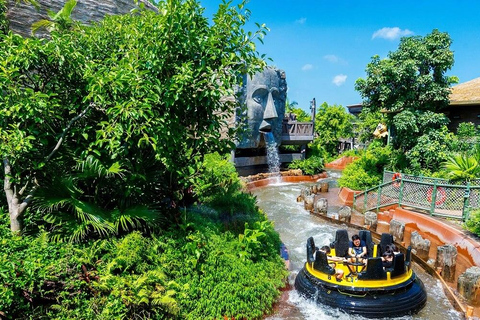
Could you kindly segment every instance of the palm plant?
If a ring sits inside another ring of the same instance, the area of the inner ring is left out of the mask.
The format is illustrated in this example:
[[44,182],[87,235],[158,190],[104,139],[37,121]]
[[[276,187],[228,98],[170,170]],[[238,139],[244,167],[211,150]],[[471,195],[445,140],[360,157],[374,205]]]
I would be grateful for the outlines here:
[[292,101],[290,102],[287,97],[286,104],[286,114],[291,113],[295,114],[296,116],[297,121],[304,122],[306,122],[311,121],[311,117],[307,112],[302,109],[298,107],[298,103],[296,101]]
[[474,150],[473,154],[469,155],[464,153],[451,156],[450,155],[447,159],[443,164],[444,168],[449,171],[448,175],[451,180],[456,181],[462,180],[463,181],[470,181],[475,179],[480,178],[480,146],[477,145]]
[[[47,14],[51,20],[46,19],[40,20],[32,24],[31,29],[33,35],[40,29],[45,28],[48,32],[57,31],[61,31],[70,29],[75,26],[75,21],[71,17],[72,12],[75,7],[77,3],[77,0],[68,0],[65,4],[63,8],[56,13],[52,11],[48,10]],[[31,2],[35,5],[36,2]]]
[[[126,173],[117,161],[108,168],[91,155],[77,165],[77,167],[64,175],[58,174],[53,175],[47,187],[41,190],[35,200],[34,206],[40,213],[48,224],[51,237],[54,241],[64,241],[79,242],[91,238],[100,238],[140,229],[147,229],[157,224],[162,216],[153,203],[149,206],[145,205],[142,198],[131,192],[131,184],[126,180],[132,176]],[[134,187],[141,189],[141,185]]]

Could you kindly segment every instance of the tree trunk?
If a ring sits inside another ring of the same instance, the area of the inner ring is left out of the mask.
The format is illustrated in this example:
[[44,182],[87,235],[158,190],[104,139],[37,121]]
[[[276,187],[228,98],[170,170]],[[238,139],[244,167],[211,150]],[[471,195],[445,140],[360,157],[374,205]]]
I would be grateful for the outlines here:
[[23,218],[14,212],[10,212],[10,217],[11,231],[14,233],[21,233],[23,229]]
[[15,184],[11,180],[12,172],[12,168],[10,163],[6,157],[3,161],[4,167],[4,189],[6,196],[7,200],[11,226],[11,231],[15,233],[21,233],[23,226],[22,219],[23,221],[23,214],[26,209],[28,205],[29,201],[28,197],[23,201],[19,200],[26,188],[24,188],[18,192]]

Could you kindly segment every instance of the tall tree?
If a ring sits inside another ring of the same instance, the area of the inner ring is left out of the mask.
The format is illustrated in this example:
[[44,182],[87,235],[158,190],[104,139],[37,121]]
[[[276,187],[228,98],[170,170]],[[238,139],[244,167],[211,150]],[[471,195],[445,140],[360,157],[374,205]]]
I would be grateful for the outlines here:
[[408,155],[408,151],[414,147],[422,136],[428,135],[431,130],[439,130],[448,123],[447,117],[439,112],[449,104],[449,86],[457,81],[456,77],[446,76],[445,72],[453,67],[454,59],[453,53],[450,48],[451,42],[450,35],[434,30],[424,37],[416,36],[402,38],[397,51],[389,53],[385,59],[374,56],[366,69],[367,77],[356,81],[355,87],[364,99],[363,106],[366,110],[372,112],[381,111],[387,115],[388,124],[394,128],[394,146],[399,148]]
[[[27,39],[10,33],[0,41],[0,145],[4,167],[3,178],[10,214],[12,231],[21,231],[24,214],[41,190],[56,183],[59,176],[75,177],[75,201],[82,201],[83,205],[74,207],[83,211],[99,208],[104,212],[125,212],[132,206],[141,205],[158,210],[166,206],[175,206],[184,188],[197,173],[198,164],[206,153],[232,149],[233,129],[225,130],[236,105],[224,97],[232,95],[243,74],[256,71],[265,65],[255,49],[255,41],[266,34],[265,26],[258,25],[256,32],[246,32],[243,27],[250,15],[243,2],[234,7],[222,2],[210,25],[197,1],[169,0],[158,4],[159,12],[140,11],[130,15],[108,17],[98,25],[77,30],[53,30],[49,40]],[[96,167],[108,169],[97,175],[82,174],[85,161],[98,162]],[[115,183],[111,178],[108,171],[116,173]]]
[[286,115],[290,113],[294,114],[296,116],[296,120],[300,122],[306,122],[311,121],[311,116],[304,110],[298,107],[298,103],[295,101],[290,102],[287,97],[286,104],[286,108],[285,113]]
[[315,120],[315,131],[316,137],[311,146],[314,148],[319,149],[323,148],[327,151],[329,155],[334,155],[338,153],[337,148],[339,138],[347,138],[352,137],[352,130],[353,116],[347,112],[343,106],[339,105],[329,105],[325,102],[318,108]]

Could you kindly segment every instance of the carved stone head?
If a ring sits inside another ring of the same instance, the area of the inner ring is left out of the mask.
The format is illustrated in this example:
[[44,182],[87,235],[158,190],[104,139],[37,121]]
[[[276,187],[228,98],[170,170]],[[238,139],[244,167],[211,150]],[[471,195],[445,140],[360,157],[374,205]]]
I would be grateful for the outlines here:
[[284,117],[287,86],[285,72],[281,70],[268,67],[261,72],[257,73],[252,77],[246,76],[244,80],[243,97],[243,112],[239,115],[239,123],[246,125],[246,129],[238,140],[237,149],[259,148],[265,146],[265,141],[263,134],[271,131],[278,146],[281,143],[282,123]]

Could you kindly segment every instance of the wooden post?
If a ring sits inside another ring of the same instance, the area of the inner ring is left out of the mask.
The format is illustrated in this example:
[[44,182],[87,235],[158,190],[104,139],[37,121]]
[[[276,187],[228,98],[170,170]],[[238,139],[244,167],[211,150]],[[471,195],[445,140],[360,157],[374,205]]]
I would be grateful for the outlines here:
[[456,264],[457,254],[458,256],[457,248],[453,245],[450,244],[446,245],[437,247],[437,251],[436,266],[442,270],[441,274],[444,280],[448,282],[453,282],[455,279]]

